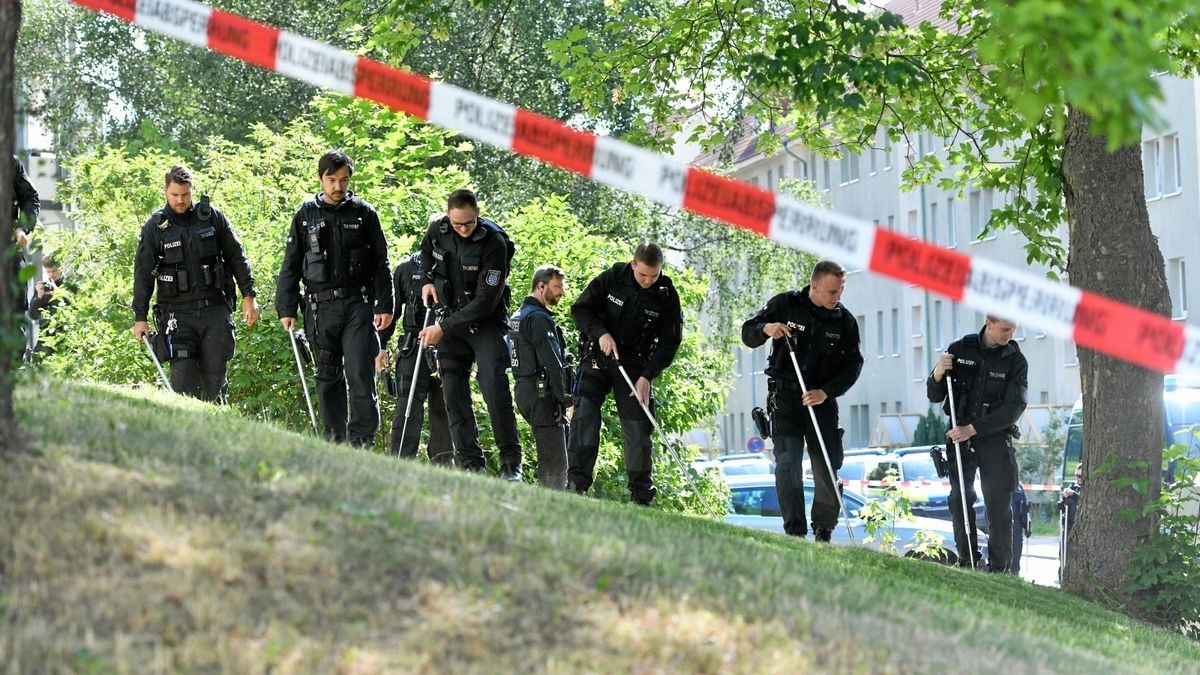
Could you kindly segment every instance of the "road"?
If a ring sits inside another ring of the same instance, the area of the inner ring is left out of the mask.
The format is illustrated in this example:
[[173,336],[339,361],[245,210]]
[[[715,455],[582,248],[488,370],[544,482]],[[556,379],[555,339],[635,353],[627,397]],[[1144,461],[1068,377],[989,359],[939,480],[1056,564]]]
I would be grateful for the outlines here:
[[1058,587],[1058,557],[1059,541],[1057,536],[1039,536],[1026,540],[1021,562],[1020,571],[1021,578],[1036,584],[1054,587]]

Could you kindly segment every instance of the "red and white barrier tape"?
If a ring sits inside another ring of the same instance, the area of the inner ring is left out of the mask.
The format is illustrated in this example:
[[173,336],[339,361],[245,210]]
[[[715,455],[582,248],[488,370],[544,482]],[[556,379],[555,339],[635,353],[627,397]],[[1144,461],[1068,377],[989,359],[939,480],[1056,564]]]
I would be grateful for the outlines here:
[[1046,333],[1161,372],[1200,373],[1200,328],[1176,323],[1165,317],[1020,270],[905,237],[854,218],[821,209],[763,189],[712,174],[618,140],[573,129],[557,121],[454,86],[429,80],[288,32],[271,28],[190,0],[72,0],[81,6],[109,13],[147,29],[217,51],[313,85],[372,100],[475,139],[568,169],[598,182],[643,196],[669,207],[680,207],[839,262],[923,287],[972,308],[1018,321]]
[[[904,487],[928,487],[935,486],[950,487],[951,483],[947,480],[905,480],[897,481],[875,480],[857,480],[841,479],[842,484],[852,488],[885,488],[893,486]],[[1021,484],[1026,491],[1061,491],[1062,486],[1054,484]]]

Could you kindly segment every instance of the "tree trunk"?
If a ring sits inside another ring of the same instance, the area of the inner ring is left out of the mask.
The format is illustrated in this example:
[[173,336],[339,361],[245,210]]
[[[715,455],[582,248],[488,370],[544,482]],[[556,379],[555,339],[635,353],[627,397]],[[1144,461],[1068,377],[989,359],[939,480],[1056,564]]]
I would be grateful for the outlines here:
[[[1077,519],[1070,533],[1068,561],[1063,580],[1064,588],[1095,599],[1118,603],[1127,611],[1137,613],[1136,600],[1122,591],[1134,550],[1157,525],[1157,518],[1141,517],[1143,507],[1160,492],[1163,441],[1163,375],[1081,347],[1079,361],[1084,410],[1084,440],[1082,454],[1084,482]],[[1171,309],[1162,253],[1150,228],[1144,192],[1140,147],[1136,144],[1108,153],[1105,137],[1091,134],[1092,118],[1072,107],[1068,112],[1062,168],[1069,225],[1069,277],[1073,285],[1165,316]],[[1113,483],[1122,477],[1145,481],[1145,494]],[[1133,522],[1121,517],[1122,511],[1138,514]]]
[[14,193],[14,169],[11,159],[15,145],[14,100],[14,66],[16,42],[21,20],[21,5],[19,0],[0,0],[0,250],[5,253],[0,261],[0,456],[17,449],[19,445],[13,407],[13,378],[19,346],[18,329],[14,314],[16,304],[14,300],[11,257],[14,253],[12,208]]

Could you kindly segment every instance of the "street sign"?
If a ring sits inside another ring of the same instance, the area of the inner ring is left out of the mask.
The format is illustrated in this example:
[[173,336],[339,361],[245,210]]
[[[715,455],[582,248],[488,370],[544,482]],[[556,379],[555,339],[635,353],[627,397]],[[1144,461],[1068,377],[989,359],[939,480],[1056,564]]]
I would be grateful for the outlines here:
[[762,452],[765,448],[765,440],[761,437],[756,435],[750,437],[747,441],[746,446],[747,450],[752,453],[757,453]]

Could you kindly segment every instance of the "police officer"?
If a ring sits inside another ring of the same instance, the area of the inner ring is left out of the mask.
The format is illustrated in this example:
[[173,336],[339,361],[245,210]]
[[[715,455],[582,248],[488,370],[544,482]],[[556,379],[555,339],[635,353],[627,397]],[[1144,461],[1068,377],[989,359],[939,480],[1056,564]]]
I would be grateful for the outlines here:
[[[441,379],[430,369],[429,361],[419,348],[418,335],[425,319],[425,309],[420,294],[424,279],[420,264],[420,252],[405,258],[396,268],[393,277],[394,298],[396,303],[395,316],[402,318],[380,332],[382,347],[377,368],[381,370],[387,366],[387,345],[397,326],[402,325],[404,333],[399,345],[395,377],[399,385],[395,412],[391,430],[391,451],[401,457],[408,458],[416,457],[424,418],[425,403],[428,398],[430,431],[428,454],[431,464],[451,465],[454,461]],[[407,410],[411,386],[416,386],[413,396],[412,411]],[[410,416],[405,430],[405,414]],[[417,378],[413,383],[414,370]]]
[[[30,240],[30,236],[40,213],[40,198],[18,157],[12,155],[14,174],[12,212],[13,224],[12,228],[14,240],[18,249],[13,258],[11,282],[15,292],[15,306],[20,311],[26,311],[28,307],[27,291],[18,284],[19,272],[24,262],[23,252]],[[23,212],[25,218],[20,217]]]
[[445,216],[432,220],[421,243],[421,268],[425,276],[421,300],[428,306],[442,303],[446,316],[419,333],[427,345],[438,349],[450,430],[460,467],[480,473],[485,465],[471,402],[469,378],[472,365],[477,363],[479,385],[491,418],[494,437],[499,450],[502,479],[520,481],[522,455],[507,374],[510,356],[506,341],[510,294],[507,283],[512,252],[511,242],[496,223],[481,217],[474,192],[462,188],[449,194]]
[[259,317],[251,268],[243,247],[224,214],[209,203],[205,195],[199,204],[193,204],[193,175],[187,167],[175,165],[165,175],[164,194],[167,204],[153,213],[142,227],[134,263],[133,309],[135,321],[131,330],[139,342],[149,333],[148,317],[151,295],[156,295],[155,320],[164,346],[170,346],[159,353],[169,361],[172,388],[175,392],[209,401],[225,402],[227,395],[227,364],[235,352],[234,327],[231,317],[235,301],[234,278],[241,293],[242,318],[252,327]]
[[[834,261],[822,260],[813,267],[808,287],[775,295],[755,316],[743,323],[741,340],[751,349],[773,339],[768,368],[768,409],[771,416],[776,462],[776,486],[786,534],[804,538],[809,530],[805,512],[803,450],[808,448],[815,483],[811,519],[815,541],[829,542],[839,519],[839,503],[831,473],[822,453],[817,431],[822,435],[834,473],[842,466],[843,451],[836,399],[856,383],[863,365],[857,321],[840,301],[845,288],[846,269]],[[802,390],[785,340],[791,341],[807,390]],[[814,429],[807,407],[814,409],[818,429]]]
[[1018,434],[1016,425],[1027,404],[1027,362],[1013,338],[1017,324],[989,315],[982,330],[953,342],[940,357],[926,383],[928,399],[933,403],[944,402],[943,409],[949,416],[950,406],[946,377],[952,376],[957,425],[947,433],[950,444],[958,443],[962,458],[962,473],[965,484],[968,521],[964,527],[961,490],[953,445],[947,448],[951,486],[949,501],[960,565],[969,565],[972,552],[976,561],[980,561],[973,505],[977,496],[974,491],[975,473],[979,469],[987,518],[991,528],[989,535],[989,571],[1008,572],[1011,560],[1013,522],[1010,498],[1019,477],[1011,439]]
[[[625,465],[632,502],[649,506],[657,491],[652,480],[652,425],[639,404],[641,400],[653,413],[652,382],[672,363],[682,339],[682,315],[679,297],[670,278],[662,274],[663,251],[656,243],[642,242],[636,249],[631,262],[616,264],[593,279],[572,306],[572,315],[584,344],[575,409],[570,430],[568,479],[570,489],[583,495],[592,484],[599,447],[601,407],[609,391],[613,392],[622,429]],[[632,393],[617,367],[618,361],[635,384]]]
[[[322,191],[303,203],[292,219],[276,292],[276,306],[284,330],[294,331],[302,279],[305,287],[304,319],[317,373],[318,404],[328,440],[370,447],[381,420],[373,368],[380,349],[377,331],[386,329],[392,321],[393,291],[385,239],[376,210],[348,189],[354,168],[353,160],[342,150],[329,150],[318,161],[318,175]],[[347,410],[347,385],[351,404]]]
[[516,404],[521,414],[533,430],[537,449],[539,485],[560,491],[566,488],[567,457],[566,452],[566,411],[570,403],[570,356],[566,351],[562,329],[555,322],[549,308],[556,305],[565,293],[565,273],[554,265],[544,265],[535,270],[531,284],[531,292],[509,321]]
[[1011,560],[1009,570],[1014,575],[1020,575],[1020,564],[1023,552],[1025,539],[1031,536],[1031,519],[1029,502],[1023,487],[1018,479],[1011,497],[1011,509],[1013,518]]

